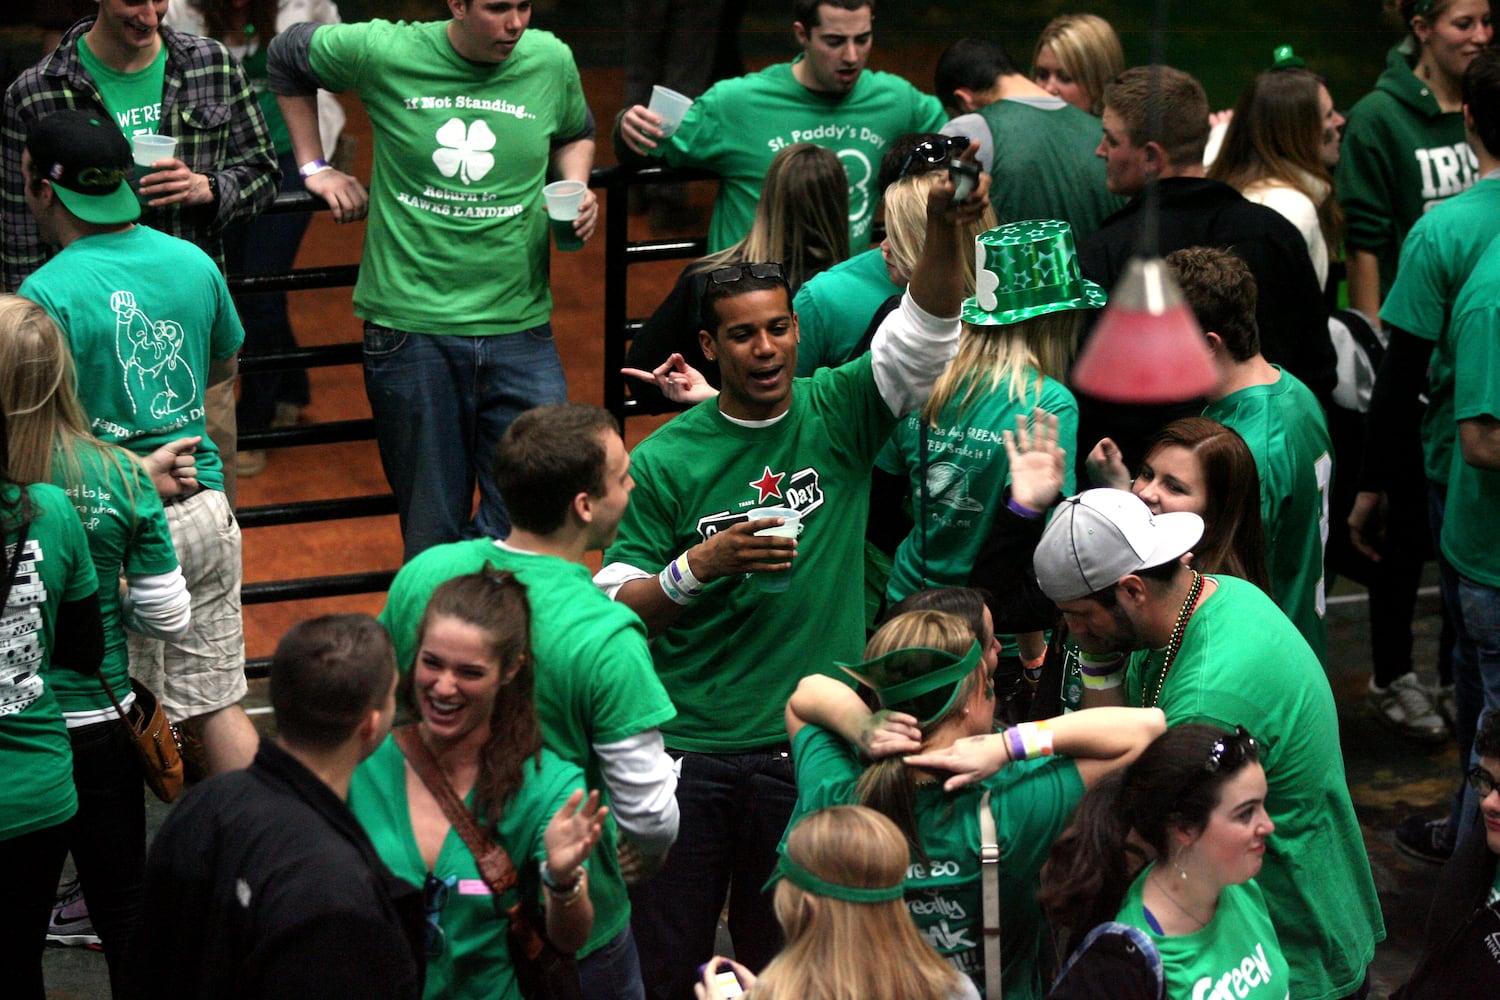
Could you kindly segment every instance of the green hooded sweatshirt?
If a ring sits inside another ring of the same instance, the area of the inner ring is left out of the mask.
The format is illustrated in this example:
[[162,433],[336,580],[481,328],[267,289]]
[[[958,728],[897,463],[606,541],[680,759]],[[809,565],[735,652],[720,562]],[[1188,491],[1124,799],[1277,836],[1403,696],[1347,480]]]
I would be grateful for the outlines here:
[[1357,102],[1348,114],[1348,123],[1336,176],[1336,193],[1346,221],[1346,246],[1375,253],[1379,260],[1381,297],[1385,297],[1395,276],[1400,248],[1410,228],[1431,206],[1470,187],[1478,178],[1478,160],[1466,141],[1462,112],[1442,112],[1431,90],[1414,73],[1406,42],[1391,49],[1375,90]]

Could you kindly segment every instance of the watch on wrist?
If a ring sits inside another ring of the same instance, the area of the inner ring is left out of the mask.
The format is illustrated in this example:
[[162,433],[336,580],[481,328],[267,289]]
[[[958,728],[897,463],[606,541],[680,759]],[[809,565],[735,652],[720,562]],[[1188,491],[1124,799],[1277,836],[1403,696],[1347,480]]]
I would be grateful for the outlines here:
[[206,179],[208,188],[211,197],[210,204],[218,204],[220,197],[220,193],[217,175],[213,173],[208,173],[204,175]]

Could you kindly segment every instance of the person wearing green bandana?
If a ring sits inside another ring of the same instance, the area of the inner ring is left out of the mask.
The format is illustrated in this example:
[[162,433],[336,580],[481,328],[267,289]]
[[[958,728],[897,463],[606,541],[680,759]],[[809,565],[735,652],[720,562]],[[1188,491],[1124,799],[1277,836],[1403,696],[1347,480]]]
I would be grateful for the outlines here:
[[1227,575],[1201,575],[1183,560],[1202,539],[1202,517],[1187,511],[1154,514],[1140,498],[1124,490],[1093,489],[1063,501],[1043,533],[1032,560],[1041,589],[1058,606],[1082,655],[1083,706],[1133,704],[1163,709],[1170,725],[1201,721],[1228,730],[1240,725],[1257,737],[1269,788],[1267,807],[1275,826],[1258,880],[1291,970],[1291,995],[1299,1000],[1335,1000],[1360,993],[1377,942],[1386,936],[1380,906],[1345,777],[1336,709],[1328,678],[1316,655],[1285,614],[1257,586]]
[[766,1000],[802,1000],[807,997],[836,995],[864,1000],[979,1000],[973,983],[946,963],[916,929],[903,902],[904,878],[910,860],[905,839],[893,822],[873,810],[859,806],[837,805],[808,814],[790,833],[765,892],[774,894],[776,912],[789,944],[758,976],[739,963],[715,955],[704,967],[702,982],[694,988],[700,1000],[723,1000],[719,977],[727,967],[749,995]]
[[[927,941],[986,996],[989,982],[1002,983],[1005,997],[1041,997],[1042,920],[1035,898],[1041,864],[1086,789],[1105,774],[1128,763],[1166,729],[1159,710],[1118,709],[1082,712],[994,734],[994,665],[963,618],[938,611],[912,611],[887,621],[865,647],[866,662],[840,667],[878,694],[882,710],[873,714],[851,688],[829,676],[804,677],[787,706],[786,722],[796,766],[798,801],[789,830],[806,814],[831,805],[858,803],[885,814],[905,833],[913,856],[904,887],[907,910]],[[1001,970],[988,968],[982,946],[979,808],[993,814],[1000,848]]]

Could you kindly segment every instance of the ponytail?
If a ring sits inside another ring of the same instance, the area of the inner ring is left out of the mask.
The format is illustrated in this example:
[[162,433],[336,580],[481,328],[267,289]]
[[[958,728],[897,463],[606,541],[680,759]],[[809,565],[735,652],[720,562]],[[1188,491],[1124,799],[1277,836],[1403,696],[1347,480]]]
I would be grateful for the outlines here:
[[1059,940],[1061,953],[1066,955],[1089,930],[1114,918],[1134,877],[1149,859],[1145,851],[1128,837],[1132,826],[1125,787],[1125,770],[1102,776],[1082,799],[1068,827],[1058,836],[1042,869],[1039,901]]

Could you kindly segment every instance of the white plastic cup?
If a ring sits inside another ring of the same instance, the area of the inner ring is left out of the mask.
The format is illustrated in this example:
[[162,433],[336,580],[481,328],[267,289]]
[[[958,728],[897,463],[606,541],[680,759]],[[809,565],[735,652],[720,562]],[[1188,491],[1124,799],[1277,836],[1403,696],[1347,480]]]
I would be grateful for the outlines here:
[[543,188],[543,192],[554,238],[560,251],[576,251],[584,246],[573,227],[573,222],[579,217],[581,203],[588,188],[582,181],[564,180],[548,184]]
[[[800,512],[786,507],[761,507],[750,510],[747,515],[750,520],[766,518],[781,518],[785,520],[782,525],[765,528],[756,532],[756,537],[778,537],[796,539],[800,533]],[[791,568],[779,571],[759,572],[751,574],[762,592],[777,593],[786,591],[790,584]]]
[[134,162],[139,167],[149,169],[155,162],[174,157],[177,144],[177,138],[153,133],[139,133],[130,138]]
[[662,132],[662,138],[669,138],[675,133],[687,111],[693,103],[692,99],[674,90],[657,84],[653,89],[649,110],[661,117],[660,128]]

